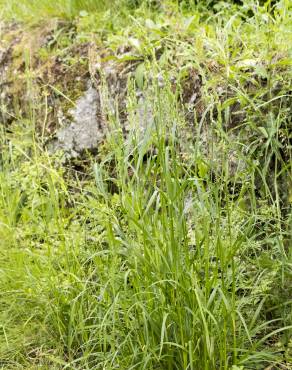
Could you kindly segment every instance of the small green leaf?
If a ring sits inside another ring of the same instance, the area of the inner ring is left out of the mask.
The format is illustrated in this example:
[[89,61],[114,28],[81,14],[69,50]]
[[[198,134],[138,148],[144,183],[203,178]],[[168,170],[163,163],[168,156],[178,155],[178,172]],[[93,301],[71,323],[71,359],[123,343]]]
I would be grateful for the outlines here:
[[146,19],[145,24],[147,28],[152,29],[156,29],[157,27],[155,23],[150,19]]
[[139,51],[140,51],[141,47],[140,41],[138,39],[134,38],[129,38],[129,42],[131,45],[133,47]]
[[81,10],[79,14],[81,16],[79,17],[84,17],[88,16],[88,12],[84,10]]
[[195,16],[190,16],[192,17],[185,18],[184,21],[185,30],[188,30],[190,27],[192,23],[195,18]]
[[209,167],[203,160],[199,160],[198,165],[198,173],[200,177],[200,178],[204,178],[207,174],[209,169]]
[[138,88],[142,90],[143,89],[144,81],[145,66],[144,63],[140,63],[136,69],[135,74],[135,80],[138,87]]
[[262,133],[265,138],[268,138],[269,136],[267,130],[263,127],[258,127],[258,130]]

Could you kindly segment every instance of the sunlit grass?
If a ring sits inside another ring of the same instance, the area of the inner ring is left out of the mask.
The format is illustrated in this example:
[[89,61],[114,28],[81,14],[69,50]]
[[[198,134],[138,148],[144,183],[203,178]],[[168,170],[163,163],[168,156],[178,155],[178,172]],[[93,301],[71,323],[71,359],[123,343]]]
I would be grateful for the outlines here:
[[18,19],[35,20],[41,19],[44,20],[48,17],[72,18],[79,15],[80,12],[97,12],[102,10],[106,7],[115,6],[114,1],[100,0],[58,0],[54,1],[48,0],[16,1],[12,0],[12,1],[1,0],[0,5],[5,16]]
[[[134,36],[135,51],[126,57],[139,65],[143,59],[143,82],[136,71],[128,81],[126,106],[129,132],[123,136],[123,117],[113,102],[106,82],[101,79],[102,113],[107,122],[107,137],[97,156],[88,155],[81,174],[64,161],[62,153],[50,154],[43,148],[43,116],[39,114],[41,101],[31,99],[9,127],[0,125],[0,365],[5,369],[27,368],[66,369],[232,370],[274,368],[289,369],[291,365],[291,278],[291,204],[288,186],[292,178],[289,115],[289,48],[282,30],[289,24],[288,5],[282,0],[277,14],[271,18],[266,9],[250,4],[257,10],[253,17],[237,13],[230,16],[228,9],[205,23],[197,15],[192,22],[182,12],[157,15],[157,22],[144,25],[142,12],[123,30],[114,30],[104,43],[114,50]],[[23,2],[17,11],[40,20],[43,10],[47,15],[72,17],[82,10],[99,10],[100,2]],[[186,66],[199,71],[202,81],[203,111],[190,117],[181,100],[187,73]],[[162,39],[167,42],[179,27],[181,32],[171,39],[161,60],[154,59],[154,54]],[[82,37],[90,38],[93,19],[84,15],[84,22],[80,26]],[[241,121],[231,127],[234,102],[240,104]],[[32,74],[26,73],[27,87],[33,90],[35,86]],[[12,1],[6,11],[16,12]],[[175,88],[170,82],[175,73]],[[220,74],[211,71],[220,67]]]

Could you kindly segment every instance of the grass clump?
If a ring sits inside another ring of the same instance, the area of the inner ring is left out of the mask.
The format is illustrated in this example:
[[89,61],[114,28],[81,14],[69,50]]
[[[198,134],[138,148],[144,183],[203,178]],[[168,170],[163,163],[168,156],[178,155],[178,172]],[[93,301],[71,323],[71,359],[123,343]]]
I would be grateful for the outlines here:
[[[99,13],[85,14],[75,23],[74,36],[70,39],[56,28],[56,44],[42,47],[41,54],[59,52],[65,59],[69,44],[91,41],[88,57],[88,75],[99,90],[102,104],[99,112],[107,124],[106,137],[96,153],[85,153],[86,161],[65,161],[62,153],[49,154],[44,147],[48,103],[44,104],[41,96],[26,100],[27,106],[1,127],[0,184],[0,366],[4,369],[28,368],[67,369],[206,369],[290,369],[292,361],[291,270],[291,147],[289,57],[291,52],[284,31],[289,29],[289,3],[280,1],[274,14],[270,14],[268,7],[250,3],[253,16],[246,7],[231,15],[229,3],[224,5],[216,16],[208,10],[201,14],[173,3],[165,11],[148,7],[147,19],[139,8],[121,22],[128,22],[126,28],[112,27],[108,14],[104,13],[104,29],[94,22]],[[126,90],[123,101],[116,92],[114,78],[105,71],[116,66]],[[38,85],[27,66],[25,79],[31,92]],[[95,59],[93,42],[112,52]],[[71,16],[78,13],[64,9],[70,3],[62,2],[62,10],[50,14]],[[79,11],[91,6],[90,1],[73,5]],[[39,18],[38,12],[23,1],[24,8]],[[132,73],[123,75],[125,69]]]

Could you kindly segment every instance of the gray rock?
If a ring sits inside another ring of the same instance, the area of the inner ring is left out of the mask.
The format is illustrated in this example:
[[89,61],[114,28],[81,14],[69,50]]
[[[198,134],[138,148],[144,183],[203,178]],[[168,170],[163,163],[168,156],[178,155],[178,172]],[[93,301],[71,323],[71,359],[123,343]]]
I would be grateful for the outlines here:
[[98,121],[98,114],[100,106],[100,101],[98,92],[90,85],[83,96],[76,101],[76,106],[68,112],[73,116],[72,122],[68,125],[58,130],[54,141],[49,144],[49,149],[52,153],[58,150],[62,150],[70,157],[77,157],[79,153],[85,150],[91,150],[97,148],[98,144],[104,137],[104,130],[101,129],[101,125]]

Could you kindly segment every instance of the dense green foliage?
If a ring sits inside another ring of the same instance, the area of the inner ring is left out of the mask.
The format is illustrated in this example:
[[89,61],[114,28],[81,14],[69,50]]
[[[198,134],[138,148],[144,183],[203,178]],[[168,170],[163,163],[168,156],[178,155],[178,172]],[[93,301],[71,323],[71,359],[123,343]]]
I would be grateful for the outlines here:
[[[49,154],[44,145],[48,112],[47,95],[39,94],[39,81],[24,51],[19,55],[26,60],[22,71],[28,98],[19,110],[15,101],[13,117],[0,125],[0,365],[4,369],[103,369],[196,370],[291,369],[292,359],[292,212],[291,44],[291,6],[287,0],[280,1],[271,9],[271,1],[261,5],[248,0],[243,6],[229,2],[192,4],[185,1],[113,2],[88,0],[64,1],[0,1],[3,17],[43,24],[45,17],[54,16],[72,19],[54,29],[52,44],[41,46],[36,57],[46,62],[56,54],[70,73],[77,61],[68,51],[71,47],[96,43],[99,48],[112,51],[112,56],[94,58],[91,51],[82,62],[94,84],[99,75],[103,114],[108,126],[107,136],[97,153],[85,153],[77,160],[65,160],[62,153]],[[112,91],[101,68],[108,61],[132,67],[125,78],[127,86],[126,102],[121,109],[118,93]],[[72,104],[69,91],[61,91],[64,105]],[[141,115],[147,123],[144,132],[138,125]],[[129,134],[123,135],[126,115]],[[25,26],[22,32],[30,34],[32,29]],[[59,83],[54,90],[59,92],[63,85]]]
[[249,8],[250,15],[258,4],[265,7],[268,12],[271,12],[279,6],[279,3],[289,3],[289,1],[266,1],[262,0],[256,3],[252,0],[245,1],[237,0],[222,1],[206,0],[115,0],[57,0],[53,1],[49,0],[24,0],[20,1],[14,0],[0,0],[0,5],[5,16],[21,20],[38,20],[53,16],[71,19],[83,12],[97,12],[111,10],[115,13],[118,11],[127,12],[138,8],[162,11],[170,7],[182,11],[190,11],[199,10],[204,11],[217,12],[225,8],[230,8],[234,10],[243,9],[244,7]]

